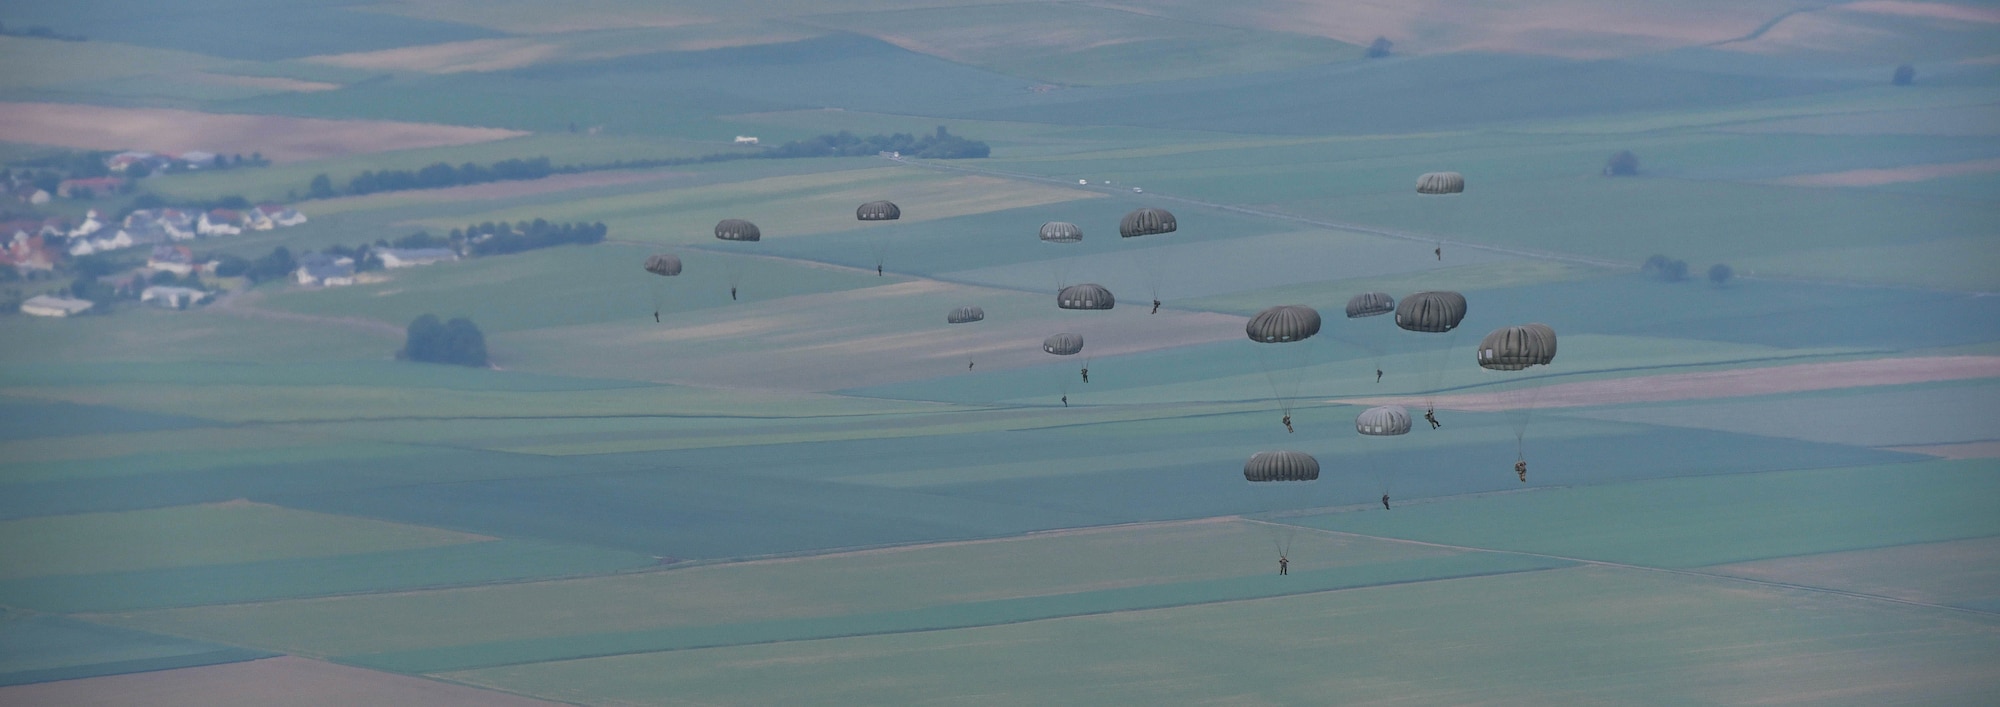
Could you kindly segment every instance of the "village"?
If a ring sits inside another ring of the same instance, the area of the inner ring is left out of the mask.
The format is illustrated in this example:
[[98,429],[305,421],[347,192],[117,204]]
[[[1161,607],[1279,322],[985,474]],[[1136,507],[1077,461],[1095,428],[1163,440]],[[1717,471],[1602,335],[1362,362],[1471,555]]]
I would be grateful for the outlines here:
[[[290,205],[268,203],[239,208],[136,207],[118,218],[97,207],[86,210],[80,221],[61,215],[24,218],[10,210],[0,228],[0,266],[15,280],[49,282],[45,292],[22,299],[18,311],[32,316],[65,317],[104,311],[110,302],[121,299],[169,309],[185,309],[255,283],[257,278],[246,276],[255,264],[241,258],[198,255],[192,244],[200,240],[298,226],[309,218]],[[9,169],[0,175],[0,190],[29,207],[44,207],[56,199],[85,200],[132,193],[136,181],[155,174],[267,164],[259,154],[248,158],[195,151],[171,154],[127,150],[104,159],[105,175],[62,179],[47,189],[51,173]],[[457,260],[457,252],[448,248],[396,248],[381,243],[356,252],[364,262],[351,255],[312,253],[267,260],[282,266],[281,272],[261,274],[291,278],[301,285],[325,287],[351,285],[364,279],[369,266],[393,269]],[[126,253],[143,247],[147,255],[143,264],[107,272],[108,254],[127,255],[117,262],[134,260]]]

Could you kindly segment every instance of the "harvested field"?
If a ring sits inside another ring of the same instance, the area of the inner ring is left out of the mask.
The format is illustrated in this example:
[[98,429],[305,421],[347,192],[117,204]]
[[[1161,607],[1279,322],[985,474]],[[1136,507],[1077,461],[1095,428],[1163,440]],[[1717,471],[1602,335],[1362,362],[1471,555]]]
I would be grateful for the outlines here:
[[[1493,412],[1525,408],[1542,409],[1781,394],[1807,391],[2000,377],[2000,356],[1954,356],[1946,357],[1898,358],[1793,365],[1711,372],[1651,376],[1546,385],[1530,399],[1510,393],[1483,393],[1435,396],[1435,408],[1466,411]],[[1335,399],[1327,402],[1354,405],[1422,405],[1426,399],[1411,397]]]
[[332,90],[342,88],[339,84],[269,76],[249,76],[201,72],[194,74],[197,79],[220,84],[271,90],[305,92]]
[[2000,458],[2000,441],[1984,441],[1970,443],[1890,447],[1891,450],[1935,456],[1946,459],[1981,459]]
[[1817,174],[1798,175],[1774,180],[1773,183],[1790,186],[1821,187],[1861,187],[1930,180],[1940,178],[1982,174],[2000,171],[2000,158],[1941,164],[1921,165],[1884,169],[1863,169]]
[[517,137],[527,133],[513,130],[404,122],[299,118],[277,116],[217,114],[172,109],[115,107],[46,103],[0,103],[0,140],[102,150],[132,149],[170,152],[201,150],[222,153],[260,153],[275,162],[297,161],[352,154],[473,143]]
[[2000,609],[2000,538],[1984,538],[1806,555],[1713,566],[1703,571],[1724,575],[1865,593],[1911,601],[1989,610]]
[[1939,2],[1911,2],[1903,0],[1862,0],[1835,6],[1833,9],[1844,11],[1937,19],[1961,22],[2000,23],[2000,9],[1975,7]]
[[81,705],[141,704],[159,707],[223,707],[231,705],[255,705],[260,707],[311,706],[331,704],[422,705],[429,707],[533,707],[557,704],[489,690],[345,666],[293,656],[282,656],[246,662],[25,685],[0,688],[0,704]]

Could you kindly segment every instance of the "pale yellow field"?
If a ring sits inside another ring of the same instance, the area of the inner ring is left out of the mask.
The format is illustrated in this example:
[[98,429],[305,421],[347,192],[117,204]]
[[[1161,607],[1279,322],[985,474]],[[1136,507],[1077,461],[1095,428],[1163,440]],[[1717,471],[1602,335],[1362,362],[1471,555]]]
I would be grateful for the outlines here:
[[246,662],[0,687],[0,705],[147,705],[151,707],[318,707],[332,704],[443,707],[558,707],[556,703],[490,690],[288,656]]
[[128,149],[170,152],[201,150],[220,153],[260,153],[274,162],[297,161],[342,155],[482,142],[520,136],[527,133],[502,129],[384,121],[316,119],[261,115],[216,114],[173,109],[113,107],[47,103],[0,103],[0,140],[100,150]]

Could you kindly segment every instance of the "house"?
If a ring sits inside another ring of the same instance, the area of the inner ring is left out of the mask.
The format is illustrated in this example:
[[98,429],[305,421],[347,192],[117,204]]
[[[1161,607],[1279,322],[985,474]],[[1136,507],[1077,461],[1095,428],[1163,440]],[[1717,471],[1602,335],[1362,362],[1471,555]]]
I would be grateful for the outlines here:
[[48,191],[41,189],[36,189],[26,197],[25,201],[34,205],[41,205],[49,203],[52,199],[51,195]]
[[191,240],[197,237],[195,218],[186,212],[171,208],[161,209],[155,223],[163,231],[173,240]]
[[198,169],[204,167],[212,166],[217,158],[217,154],[198,151],[186,151],[174,156],[178,160],[187,164],[192,168]]
[[149,286],[143,290],[140,299],[141,303],[150,303],[158,306],[175,309],[184,309],[191,305],[200,303],[210,297],[210,293],[197,289],[173,286]]
[[317,253],[309,253],[297,258],[299,266],[295,273],[296,280],[303,285],[342,286],[355,284],[355,265],[353,259],[348,257],[335,257]]
[[183,246],[155,245],[146,264],[147,268],[157,271],[172,272],[181,276],[189,275],[198,269],[190,249]]
[[86,214],[84,222],[64,234],[73,239],[86,237],[96,233],[104,228],[99,211],[91,208]]
[[59,182],[56,195],[63,198],[91,198],[115,195],[122,190],[127,180],[116,177],[100,177],[96,178],[70,179]]
[[46,240],[42,235],[31,235],[24,231],[14,231],[10,238],[0,250],[0,264],[12,265],[19,273],[33,270],[52,271],[58,254],[45,246]]
[[110,171],[121,173],[127,172],[133,165],[142,164],[151,169],[158,169],[167,165],[171,160],[165,156],[150,152],[136,151],[128,151],[114,155],[107,160],[107,165]]
[[243,216],[234,210],[222,209],[215,209],[202,214],[196,226],[196,231],[199,235],[210,236],[240,234],[243,230],[241,226]]
[[385,268],[391,269],[411,267],[458,260],[458,254],[451,249],[439,248],[413,249],[374,248],[372,252],[382,263]]
[[20,308],[23,313],[35,316],[58,317],[66,317],[81,313],[93,307],[92,301],[46,295],[38,295],[23,302]]
[[759,145],[759,138],[752,136],[739,136],[741,135],[735,137],[734,144],[741,145]]
[[244,212],[244,227],[254,230],[271,230],[278,227],[287,227],[305,223],[307,218],[294,209],[285,206],[268,204],[254,207]]

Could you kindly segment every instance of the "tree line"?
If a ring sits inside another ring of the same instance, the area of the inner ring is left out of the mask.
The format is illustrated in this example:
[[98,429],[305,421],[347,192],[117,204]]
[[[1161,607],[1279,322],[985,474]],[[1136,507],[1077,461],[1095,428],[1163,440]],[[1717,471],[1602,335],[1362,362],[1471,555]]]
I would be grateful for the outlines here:
[[308,185],[308,196],[312,198],[327,198],[344,195],[362,195],[380,192],[439,188],[479,184],[500,181],[540,179],[554,173],[555,169],[547,156],[528,159],[508,159],[484,166],[473,163],[466,163],[456,167],[444,162],[435,163],[416,170],[395,170],[365,171],[350,179],[346,185],[338,190],[326,173],[315,176]]
[[934,133],[917,136],[905,133],[861,137],[846,131],[823,135],[753,152],[723,152],[691,157],[644,159],[556,166],[546,157],[504,160],[484,166],[469,162],[455,167],[442,161],[416,170],[365,171],[339,186],[328,174],[318,174],[310,180],[305,196],[316,199],[394,191],[451,187],[501,181],[540,179],[547,176],[609,170],[650,168],[751,159],[780,159],[843,156],[870,156],[882,152],[894,152],[925,159],[988,158],[991,149],[986,143],[950,134],[944,126],[938,126]]

